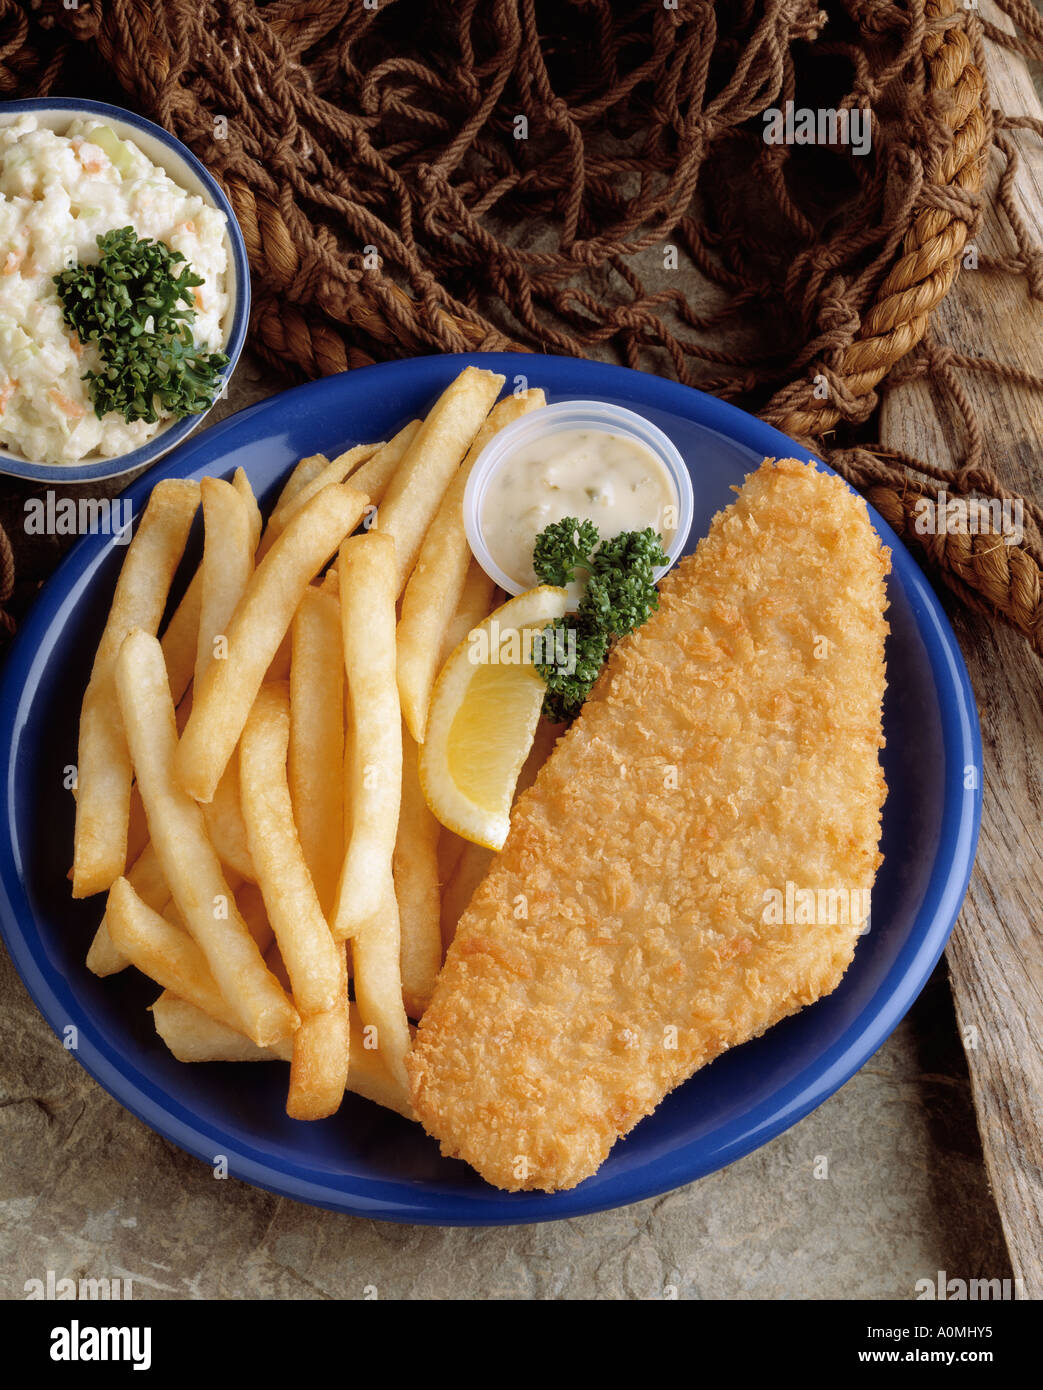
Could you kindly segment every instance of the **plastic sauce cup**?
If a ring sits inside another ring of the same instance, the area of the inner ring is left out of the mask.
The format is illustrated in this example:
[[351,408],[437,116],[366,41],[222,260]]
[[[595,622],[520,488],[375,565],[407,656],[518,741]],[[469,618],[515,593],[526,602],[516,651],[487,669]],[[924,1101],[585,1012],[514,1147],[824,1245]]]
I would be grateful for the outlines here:
[[657,583],[682,554],[693,519],[694,497],[691,477],[682,455],[667,435],[642,415],[620,406],[598,401],[572,400],[533,410],[499,431],[477,458],[466,484],[463,506],[464,528],[473,553],[487,575],[510,595],[520,594],[527,586],[504,572],[487,546],[481,526],[486,491],[499,469],[519,447],[572,430],[580,429],[630,437],[648,448],[664,465],[677,494],[678,520],[676,531],[666,551],[669,563],[655,570]]

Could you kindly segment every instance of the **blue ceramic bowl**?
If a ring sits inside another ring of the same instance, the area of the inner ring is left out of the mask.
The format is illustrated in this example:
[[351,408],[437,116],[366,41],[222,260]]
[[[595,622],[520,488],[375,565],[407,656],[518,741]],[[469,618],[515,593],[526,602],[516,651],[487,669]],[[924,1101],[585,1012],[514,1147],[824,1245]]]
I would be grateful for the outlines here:
[[[77,117],[98,117],[111,126],[119,137],[132,140],[153,163],[164,170],[181,187],[202,198],[225,215],[228,268],[226,275],[229,303],[225,318],[225,341],[222,348],[230,360],[222,374],[226,386],[244,345],[248,325],[251,294],[249,268],[245,243],[232,207],[218,183],[190,150],[166,130],[136,114],[106,103],[77,99],[39,98],[0,103],[0,125],[25,112],[33,113],[42,124],[60,133]],[[0,472],[37,481],[79,483],[115,477],[152,464],[187,438],[208,412],[170,422],[139,449],[114,457],[85,459],[73,464],[41,464],[0,446]]]
[[[61,1038],[70,1023],[77,1029],[76,1057],[111,1094],[154,1129],[209,1164],[225,1154],[232,1175],[297,1200],[387,1220],[439,1224],[511,1224],[567,1217],[638,1201],[699,1178],[768,1142],[834,1093],[881,1045],[911,1005],[939,958],[961,905],[974,858],[981,806],[981,748],[974,698],[956,640],[928,581],[893,532],[871,511],[873,523],[892,552],[883,760],[889,791],[883,814],[883,862],[873,894],[871,931],[859,941],[853,963],[837,991],[698,1072],[615,1147],[599,1172],[570,1192],[506,1194],[487,1185],[463,1163],[440,1158],[437,1144],[404,1120],[349,1094],[337,1116],[311,1125],[285,1116],[286,1068],[276,1063],[181,1065],[164,1050],[146,1010],[157,988],[132,969],[101,981],[83,963],[102,910],[100,900],[72,902],[66,873],[71,857],[73,808],[62,770],[75,761],[79,704],[124,552],[105,535],[82,539],[43,591],[10,656],[0,688],[0,724],[11,738],[0,813],[0,925],[12,957],[39,1008]],[[812,457],[766,424],[693,389],[624,368],[538,355],[435,356],[368,367],[284,392],[206,430],[127,492],[137,513],[157,478],[228,475],[242,464],[264,503],[299,457],[383,438],[424,411],[467,362],[504,373],[509,385],[542,386],[552,402],[579,398],[615,402],[645,414],[671,437],[692,472],[696,509],[687,547],[693,549],[732,490],[766,456]]]

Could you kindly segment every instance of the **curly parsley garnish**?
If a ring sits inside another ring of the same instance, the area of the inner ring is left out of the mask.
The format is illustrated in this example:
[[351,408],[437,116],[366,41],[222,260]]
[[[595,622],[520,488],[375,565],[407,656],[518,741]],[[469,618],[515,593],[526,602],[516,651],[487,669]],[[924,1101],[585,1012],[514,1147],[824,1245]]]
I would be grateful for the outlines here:
[[211,405],[220,387],[220,372],[230,361],[223,352],[206,353],[195,346],[190,327],[196,315],[191,291],[205,282],[189,268],[183,255],[159,241],[138,237],[130,226],[97,237],[100,259],[96,265],[73,265],[54,277],[66,325],[84,342],[96,342],[102,359],[102,371],[84,373],[97,417],[116,410],[128,421],[156,422],[161,414],[177,418],[200,413]]
[[599,674],[612,642],[641,626],[658,606],[659,598],[654,579],[655,568],[669,563],[659,536],[652,528],[627,532],[602,543],[595,523],[568,517],[541,530],[534,545],[534,571],[542,584],[565,585],[575,580],[577,569],[587,572],[587,583],[576,614],[551,624],[549,629],[575,632],[576,662],[573,671],[560,664],[537,664],[537,670],[547,686],[542,712],[550,720],[567,720],[577,715]]
[[599,533],[595,524],[588,520],[581,521],[570,517],[547,526],[536,538],[534,544],[533,565],[540,582],[563,587],[575,579],[575,569],[580,568],[590,570],[592,566],[592,554],[599,544]]

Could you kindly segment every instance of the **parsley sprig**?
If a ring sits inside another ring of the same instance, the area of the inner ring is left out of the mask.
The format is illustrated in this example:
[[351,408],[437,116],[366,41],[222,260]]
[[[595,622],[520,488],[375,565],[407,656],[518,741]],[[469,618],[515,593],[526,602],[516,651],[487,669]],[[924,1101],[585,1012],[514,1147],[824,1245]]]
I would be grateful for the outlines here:
[[669,563],[659,535],[651,528],[623,533],[602,543],[595,523],[568,517],[541,530],[534,545],[533,566],[540,583],[564,585],[575,581],[577,571],[585,571],[588,579],[575,616],[559,620],[549,628],[575,631],[576,663],[573,672],[558,664],[537,664],[537,670],[548,687],[543,706],[544,715],[551,720],[571,719],[578,713],[600,672],[612,642],[643,624],[658,606],[659,598],[654,579],[654,568]]
[[190,326],[196,317],[191,291],[205,281],[190,269],[183,255],[159,241],[138,237],[130,226],[97,237],[101,257],[96,264],[71,266],[54,277],[66,325],[84,342],[97,343],[103,369],[84,373],[97,417],[116,410],[128,421],[156,422],[163,414],[177,419],[207,410],[220,388],[220,373],[230,360],[223,352],[205,353],[195,345]]
[[583,568],[589,571],[592,567],[592,555],[599,543],[598,527],[590,520],[581,521],[568,517],[549,525],[538,534],[534,543],[533,565],[540,582],[557,586],[564,586],[574,581],[576,569]]

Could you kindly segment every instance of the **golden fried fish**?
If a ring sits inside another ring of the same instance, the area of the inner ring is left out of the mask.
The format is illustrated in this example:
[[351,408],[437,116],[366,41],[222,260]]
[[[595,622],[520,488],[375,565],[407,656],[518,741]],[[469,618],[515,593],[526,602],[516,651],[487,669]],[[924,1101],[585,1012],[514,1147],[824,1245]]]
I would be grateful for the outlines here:
[[465,1159],[490,1183],[509,1190],[571,1188],[595,1172],[615,1143],[698,1068],[833,990],[853,958],[876,868],[885,785],[880,760],[888,554],[870,525],[865,504],[839,479],[795,460],[767,461],[752,475],[697,549],[662,582],[660,608],[640,630],[617,644],[585,708],[515,807],[510,835],[462,917],[408,1062],[414,1107],[446,1155]]

